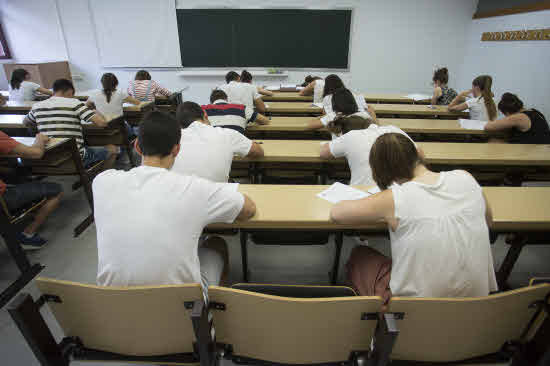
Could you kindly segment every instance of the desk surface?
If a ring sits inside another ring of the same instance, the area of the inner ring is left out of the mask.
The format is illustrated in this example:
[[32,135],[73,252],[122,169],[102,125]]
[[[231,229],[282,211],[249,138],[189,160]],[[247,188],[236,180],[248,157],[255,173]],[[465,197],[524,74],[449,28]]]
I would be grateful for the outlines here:
[[[9,101],[4,105],[0,106],[0,111],[8,112],[13,111],[13,112],[20,111],[29,111],[35,103],[39,103],[37,101],[17,102]],[[137,106],[129,103],[124,103],[123,108],[124,112],[139,112],[147,109],[153,107],[153,102],[143,102]]]
[[[47,151],[59,145],[64,142],[70,140],[67,138],[51,138],[48,142],[45,149]],[[20,143],[28,146],[32,146],[34,144],[35,138],[36,137],[14,137],[15,140]]]
[[[411,104],[415,103],[414,99],[409,98],[402,94],[394,93],[363,93],[362,95],[364,96],[367,103],[406,103]],[[264,96],[261,98],[265,101],[300,101],[309,102],[313,101],[313,95],[303,96],[299,95],[299,92],[274,92],[274,96]],[[423,104],[431,100],[423,100],[415,102]]]
[[[287,185],[244,185],[240,184],[239,191],[249,196],[255,203],[257,207],[257,214],[250,220],[222,226],[246,228],[313,229],[341,229],[345,228],[385,230],[385,224],[373,224],[366,226],[359,226],[339,225],[330,221],[329,214],[332,204],[315,195],[329,186]],[[492,228],[496,230],[550,230],[550,187],[483,187],[493,214],[493,223]],[[369,187],[356,187],[365,190]]]
[[[531,165],[542,166],[550,166],[550,145],[491,144],[486,143],[420,142],[416,144],[424,150],[426,162],[430,164],[472,165],[517,166],[527,166]],[[339,159],[327,161],[319,157],[321,143],[327,143],[316,140],[261,140],[265,156],[258,159],[252,159],[235,157],[234,161],[283,162],[309,163],[332,162],[342,162],[344,159]]]

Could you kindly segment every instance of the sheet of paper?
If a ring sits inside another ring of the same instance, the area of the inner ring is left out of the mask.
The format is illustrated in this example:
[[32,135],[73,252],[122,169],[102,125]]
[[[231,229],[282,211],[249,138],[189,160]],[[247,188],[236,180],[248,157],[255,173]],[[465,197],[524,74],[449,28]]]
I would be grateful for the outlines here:
[[344,200],[356,200],[364,198],[368,196],[367,192],[362,191],[341,183],[336,182],[324,191],[317,194],[318,197],[326,200],[334,204]]
[[323,108],[323,103],[319,102],[321,103],[312,103],[312,105],[310,106],[314,107]]
[[468,119],[459,119],[459,122],[462,128],[472,130],[484,130],[484,128],[487,123],[487,121],[474,120]]
[[281,84],[281,88],[288,88],[286,89],[296,88],[296,84]]
[[306,88],[302,86],[299,86],[295,88],[299,91],[300,91]]
[[272,91],[278,91],[280,87],[278,86],[268,86],[264,88],[267,90]]
[[422,94],[412,93],[414,94],[410,94],[406,95],[407,98],[412,99],[416,101],[422,100],[431,99],[431,97],[430,95]]

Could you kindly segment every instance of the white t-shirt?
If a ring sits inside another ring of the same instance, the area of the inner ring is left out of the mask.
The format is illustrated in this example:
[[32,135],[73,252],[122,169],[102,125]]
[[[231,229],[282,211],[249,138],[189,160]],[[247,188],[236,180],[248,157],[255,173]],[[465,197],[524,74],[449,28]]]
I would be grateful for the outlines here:
[[347,159],[351,172],[351,176],[350,185],[376,185],[373,179],[372,172],[369,161],[370,151],[377,138],[382,135],[388,133],[400,133],[410,138],[407,134],[400,129],[394,126],[379,126],[375,124],[371,124],[368,128],[360,130],[353,130],[348,132],[341,136],[334,139],[328,144],[332,155],[337,158],[344,157]]
[[40,88],[40,85],[33,82],[23,81],[18,89],[12,89],[10,84],[9,91],[9,101],[19,102],[30,101],[34,100],[37,93],[37,89]]
[[236,104],[242,104],[246,106],[247,119],[251,119],[250,118],[254,110],[254,100],[261,98],[261,95],[257,92],[257,87],[249,83],[244,83],[233,81],[229,83],[223,85],[218,88],[225,92],[228,97],[228,102]]
[[323,101],[323,94],[324,90],[325,82],[323,79],[319,79],[314,81],[313,99],[313,103],[322,103]]
[[[357,105],[357,111],[360,112],[366,112],[368,107],[367,108],[367,103],[364,96],[360,95],[354,93],[353,96],[355,98],[355,102]],[[328,114],[334,112],[332,109],[332,94],[329,94],[323,98],[323,109],[325,110],[325,114]]]
[[476,98],[471,98],[465,101],[469,109],[470,119],[484,121],[489,121],[487,109],[485,105],[484,98],[480,96]]
[[172,171],[178,173],[186,175],[194,175],[215,182],[227,182],[229,177],[232,162],[234,155],[244,156],[248,155],[252,145],[252,141],[240,133],[230,129],[218,127],[213,127],[197,121],[195,121],[186,128],[182,130],[182,134],[180,142],[181,146],[180,152],[176,158]]
[[112,93],[110,102],[107,102],[107,98],[103,90],[95,90],[90,93],[88,100],[94,103],[97,111],[110,119],[123,115],[123,108],[124,100],[129,96],[127,92],[117,89]]
[[394,296],[434,297],[471,297],[486,296],[497,289],[493,260],[489,240],[489,233],[485,218],[486,207],[481,188],[472,176],[463,171],[441,172],[439,181],[434,186],[412,181],[403,184],[392,186],[396,217],[399,221],[396,231],[390,230],[392,261],[390,288]]
[[97,232],[98,260],[97,285],[114,286],[161,285],[170,284],[201,283],[200,265],[198,255],[199,238],[205,226],[212,223],[232,223],[240,212],[244,203],[244,196],[235,190],[234,185],[214,183],[196,177],[180,175],[163,168],[141,166],[128,171],[108,170],[98,175],[93,182],[94,214]]

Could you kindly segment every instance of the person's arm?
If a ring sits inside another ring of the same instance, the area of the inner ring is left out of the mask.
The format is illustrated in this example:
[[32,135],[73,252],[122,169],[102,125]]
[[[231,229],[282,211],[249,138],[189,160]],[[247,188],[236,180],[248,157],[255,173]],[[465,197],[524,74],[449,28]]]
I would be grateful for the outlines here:
[[134,105],[138,105],[142,103],[141,102],[135,98],[131,96],[127,96],[123,101],[125,103],[130,103]]
[[171,91],[163,87],[155,81],[152,81],[153,91],[153,95],[159,95],[157,94],[163,95],[167,97],[169,97],[172,93]]
[[260,87],[257,88],[259,93],[266,96],[273,96],[274,94],[273,92]]
[[485,131],[490,132],[495,132],[499,131],[506,130],[516,127],[521,131],[525,131],[529,130],[531,126],[531,122],[528,116],[523,113],[515,113],[504,118],[488,122],[484,127]]
[[34,159],[40,159],[44,154],[46,145],[49,140],[49,136],[42,134],[36,135],[34,145],[30,146],[19,143],[14,148],[11,153],[18,156],[18,157]]
[[107,127],[108,123],[108,122],[104,116],[98,112],[96,111],[94,115],[88,120],[99,127]]
[[319,117],[314,119],[310,120],[307,124],[306,128],[309,129],[314,130],[323,128],[324,126]]
[[323,159],[331,160],[329,159],[335,159],[335,158],[331,151],[329,142],[328,142],[321,145],[320,153],[320,157]]
[[462,111],[466,109],[468,109],[468,105],[465,103],[466,99],[467,96],[471,94],[471,90],[466,90],[456,96],[453,100],[449,105],[448,107],[449,111]]
[[244,203],[242,208],[240,212],[236,218],[236,220],[240,221],[244,221],[248,220],[254,216],[256,212],[256,206],[254,202],[245,194],[242,194],[244,198]]
[[260,125],[266,125],[270,124],[270,119],[265,116],[261,114],[258,113],[254,122]]
[[249,151],[246,157],[251,158],[260,158],[264,156],[264,151],[261,145],[255,142],[253,142]]
[[373,123],[378,124],[378,121],[376,113],[374,109],[371,105],[368,105],[367,108],[367,110],[372,119]]
[[254,104],[259,113],[265,113],[265,105],[263,101],[260,96],[260,98],[258,98],[254,99]]
[[52,91],[48,89],[46,89],[42,87],[39,87],[35,90],[41,94],[52,96],[53,95],[53,91]]
[[330,217],[332,221],[341,224],[345,224],[358,225],[383,221],[387,222],[394,217],[395,219],[393,194],[391,190],[386,190],[376,194],[359,200],[347,201],[342,201],[334,205],[330,212]]
[[301,96],[306,96],[313,95],[314,91],[315,83],[315,81],[310,82],[305,88],[300,91],[299,94]]
[[437,100],[441,97],[442,93],[441,87],[435,87],[433,91],[433,93],[431,101],[431,105],[437,105]]

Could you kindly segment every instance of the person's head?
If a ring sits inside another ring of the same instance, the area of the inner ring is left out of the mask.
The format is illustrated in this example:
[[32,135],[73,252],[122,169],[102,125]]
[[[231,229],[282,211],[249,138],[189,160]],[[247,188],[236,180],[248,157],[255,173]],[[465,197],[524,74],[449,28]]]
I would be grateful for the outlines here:
[[498,105],[498,110],[506,116],[517,113],[524,107],[523,103],[517,95],[511,93],[506,92],[502,96],[500,101]]
[[435,71],[432,79],[435,86],[442,86],[447,84],[449,78],[448,71],[449,70],[445,67],[438,69]]
[[346,115],[350,115],[358,112],[358,107],[353,94],[350,90],[344,88],[340,88],[335,90],[332,94],[332,107],[334,112],[340,113]]
[[371,148],[369,160],[374,180],[380,189],[384,190],[396,182],[400,184],[409,181],[413,179],[415,169],[418,165],[423,163],[413,142],[407,137],[399,133],[387,133],[378,137]]
[[240,76],[240,81],[246,83],[251,83],[252,81],[252,74],[246,70],[243,70]]
[[301,86],[305,87],[307,86],[312,82],[316,80],[320,80],[323,78],[316,76],[308,75],[307,77],[306,75],[304,82]]
[[187,101],[179,105],[176,112],[176,118],[181,127],[182,128],[186,128],[194,122],[196,121],[200,121],[202,122],[207,121],[204,110],[202,109],[200,105],[194,102]]
[[151,76],[148,71],[144,70],[140,70],[136,73],[135,78],[135,80],[151,80]]
[[75,90],[73,84],[70,80],[66,79],[57,79],[53,84],[53,92],[55,96],[61,97],[65,97],[70,98],[74,96]]
[[475,78],[472,83],[472,91],[475,97],[482,96],[487,110],[488,114],[490,120],[494,120],[497,115],[497,111],[496,106],[493,99],[492,86],[492,77],[488,75],[482,75]]
[[332,75],[328,75],[325,79],[325,84],[323,93],[323,97],[329,95],[333,94],[335,90],[341,88],[345,88],[344,84],[340,78],[340,77],[334,74],[330,74]]
[[232,81],[240,81],[240,77],[239,74],[234,71],[231,71],[227,73],[225,77],[226,83],[230,83]]
[[138,145],[140,152],[144,157],[143,162],[146,166],[148,158],[159,159],[166,168],[171,168],[178,153],[180,148],[181,128],[175,119],[169,114],[158,111],[151,111],[144,116],[139,127]]
[[372,122],[370,120],[357,115],[347,116],[342,115],[337,117],[332,121],[328,124],[327,128],[331,133],[339,136],[345,134],[350,131],[355,130],[359,130],[368,128]]
[[108,104],[111,100],[112,93],[115,91],[118,85],[118,80],[114,74],[112,73],[106,73],[102,75],[101,82],[103,90],[106,96],[106,97]]
[[27,70],[20,68],[19,69],[15,69],[12,73],[10,81],[10,86],[11,84],[12,89],[19,89],[20,86],[23,81],[30,79],[30,74]]
[[210,97],[210,103],[213,103],[217,100],[223,100],[227,101],[228,97],[226,93],[222,90],[218,89],[214,89],[211,94]]

